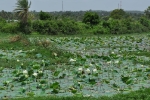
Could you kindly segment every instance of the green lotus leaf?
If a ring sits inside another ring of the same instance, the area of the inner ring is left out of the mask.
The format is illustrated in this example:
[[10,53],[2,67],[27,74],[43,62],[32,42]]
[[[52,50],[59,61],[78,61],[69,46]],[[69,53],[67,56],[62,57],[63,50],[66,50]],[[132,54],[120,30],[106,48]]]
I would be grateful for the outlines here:
[[60,79],[64,79],[66,75],[66,73],[65,75],[64,73],[59,76]]
[[69,88],[69,89],[73,94],[77,93],[77,89],[76,89],[72,87]]
[[40,68],[40,64],[34,64],[33,67],[33,69],[39,69]]
[[40,80],[40,84],[46,84],[48,82],[45,80]]
[[96,83],[96,79],[92,78],[92,80],[90,77],[89,82],[91,85],[95,85]]
[[51,83],[50,88],[55,89],[60,89],[60,84],[57,82],[56,82],[52,84]]
[[36,54],[36,58],[42,58],[42,54],[38,53],[40,54]]
[[21,75],[19,78],[19,82],[22,82],[26,80],[27,78],[26,79],[25,75]]
[[27,92],[27,96],[32,97],[36,94],[33,92]]
[[57,77],[60,73],[60,71],[55,71],[53,75]]
[[52,93],[57,94],[59,93],[59,90],[58,89],[54,89],[53,88]]

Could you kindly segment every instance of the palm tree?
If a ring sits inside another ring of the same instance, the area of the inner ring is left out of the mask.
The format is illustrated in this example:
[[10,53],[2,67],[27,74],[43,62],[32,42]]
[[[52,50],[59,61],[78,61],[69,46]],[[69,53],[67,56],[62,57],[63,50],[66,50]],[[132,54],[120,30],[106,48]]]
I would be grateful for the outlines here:
[[28,27],[27,23],[28,25],[28,19],[30,15],[29,13],[29,9],[31,5],[31,0],[29,3],[28,0],[17,0],[16,7],[14,10],[15,13],[16,11],[16,13],[20,19],[21,27],[23,28],[24,26],[24,31],[25,33],[27,27]]
[[17,0],[16,7],[16,9],[14,10],[18,15],[18,16],[21,20],[23,23],[27,23],[28,18],[29,14],[29,9],[31,5],[31,0],[29,3],[28,0]]

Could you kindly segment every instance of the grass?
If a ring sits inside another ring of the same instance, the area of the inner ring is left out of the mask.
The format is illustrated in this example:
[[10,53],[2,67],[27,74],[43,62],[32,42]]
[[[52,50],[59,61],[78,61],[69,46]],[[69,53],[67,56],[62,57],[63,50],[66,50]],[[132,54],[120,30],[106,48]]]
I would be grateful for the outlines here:
[[150,89],[148,88],[149,89],[140,90],[128,93],[129,94],[118,94],[111,97],[104,96],[102,97],[97,98],[89,97],[56,97],[52,96],[42,97],[34,97],[22,98],[10,99],[13,100],[150,100]]
[[[16,56],[18,57],[14,59],[0,59],[1,66],[5,68],[7,68],[11,66],[17,66],[18,64],[19,63],[15,60],[18,59],[25,64],[23,65],[28,65],[33,61],[37,62],[40,61],[45,60],[49,60],[51,65],[54,65],[52,66],[51,66],[47,69],[54,69],[55,67],[55,65],[63,63],[68,63],[68,59],[71,55],[72,57],[75,55],[68,52],[57,49],[57,46],[56,48],[55,44],[44,41],[41,41],[43,42],[39,44],[38,41],[34,41],[34,43],[30,43],[28,40],[28,37],[20,35],[13,35],[9,36],[5,35],[0,35],[5,38],[1,40],[6,40],[0,43],[1,50],[12,50],[18,52],[20,50],[26,51],[33,50],[35,50],[31,52],[27,52],[25,57],[20,56]],[[37,57],[37,54],[39,54],[43,57]],[[55,55],[54,54],[54,53],[58,55],[57,56]],[[21,37],[16,37],[19,36]],[[3,56],[2,54],[1,56]]]

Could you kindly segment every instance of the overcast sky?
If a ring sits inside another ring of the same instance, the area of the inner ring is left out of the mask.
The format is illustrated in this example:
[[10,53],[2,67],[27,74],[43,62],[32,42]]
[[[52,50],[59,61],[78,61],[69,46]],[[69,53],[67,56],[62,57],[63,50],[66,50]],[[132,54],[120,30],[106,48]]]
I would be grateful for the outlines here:
[[[110,11],[115,9],[118,8],[118,4],[120,3],[120,0],[63,0],[64,10],[65,11],[77,11],[84,10],[82,11],[89,10],[103,10]],[[30,0],[32,3],[30,10],[32,10],[41,11],[41,10],[50,12],[51,11],[61,11],[62,9],[62,0]],[[127,10],[137,10],[144,11],[149,5],[150,7],[150,0],[122,0],[122,9]],[[9,11],[13,11],[14,8],[17,0],[0,0],[0,11],[2,10]]]

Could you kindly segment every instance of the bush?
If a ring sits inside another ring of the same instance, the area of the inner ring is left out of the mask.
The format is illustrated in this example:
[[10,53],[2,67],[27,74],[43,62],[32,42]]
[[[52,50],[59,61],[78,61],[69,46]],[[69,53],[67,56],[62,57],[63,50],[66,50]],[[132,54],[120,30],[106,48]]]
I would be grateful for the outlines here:
[[79,31],[80,30],[77,23],[75,21],[71,20],[65,20],[67,21],[63,20],[59,20],[57,21],[58,23],[57,22],[59,29],[60,33],[65,34],[72,35],[73,34],[77,34]]
[[1,28],[1,32],[8,33],[18,33],[19,28],[18,23],[8,23],[4,24],[5,25]]
[[110,31],[111,34],[119,34],[120,26],[121,28],[119,21],[119,20],[109,18],[111,19],[108,20]]
[[51,21],[47,20],[46,21],[36,20],[38,21],[34,21],[33,24],[33,30],[41,34],[50,34],[54,35],[58,34],[58,27],[55,21]]
[[141,17],[139,20],[140,23],[144,26],[149,28],[150,26],[150,20],[145,17]]
[[102,25],[98,25],[93,28],[93,33],[96,34],[110,34],[110,29],[107,27],[103,27]]
[[90,24],[91,25],[95,25],[99,24],[100,21],[98,20],[100,20],[99,15],[95,12],[86,12],[84,15],[83,19],[83,23]]
[[80,29],[79,29],[78,25],[75,21],[69,20],[65,21],[67,20],[63,21],[65,20],[50,20],[52,21],[47,20],[43,21],[39,20],[38,21],[34,21],[33,24],[33,30],[41,34],[43,34],[56,35],[60,33],[61,34],[74,34],[78,33]]
[[5,21],[1,16],[0,18],[0,32],[2,28],[6,23],[6,19]]
[[110,18],[117,19],[121,19],[125,17],[126,16],[126,12],[122,9],[117,9],[113,10],[110,14]]
[[51,20],[52,18],[53,17],[49,14],[45,12],[43,12],[41,11],[39,15],[41,21],[42,20]]

